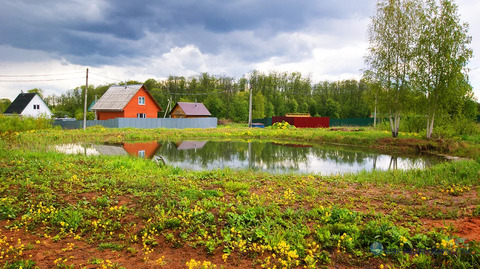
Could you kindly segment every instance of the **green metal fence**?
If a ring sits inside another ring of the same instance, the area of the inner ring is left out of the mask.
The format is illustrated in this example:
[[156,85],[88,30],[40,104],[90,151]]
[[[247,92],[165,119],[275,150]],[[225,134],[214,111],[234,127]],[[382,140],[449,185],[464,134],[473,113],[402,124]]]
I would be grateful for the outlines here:
[[270,116],[270,118],[254,119],[253,118],[252,123],[260,123],[264,124],[265,127],[271,126],[272,124],[272,119]]
[[[373,126],[374,120],[373,118],[349,118],[345,119],[330,119],[330,126],[333,127],[344,126],[344,127],[348,126],[363,127],[369,126]],[[272,125],[272,118],[263,118],[261,119],[254,119],[253,118],[252,123],[260,123],[264,124],[265,128]]]
[[347,118],[345,119],[330,119],[330,126],[354,126],[359,127],[372,126],[374,122],[374,119],[372,118]]

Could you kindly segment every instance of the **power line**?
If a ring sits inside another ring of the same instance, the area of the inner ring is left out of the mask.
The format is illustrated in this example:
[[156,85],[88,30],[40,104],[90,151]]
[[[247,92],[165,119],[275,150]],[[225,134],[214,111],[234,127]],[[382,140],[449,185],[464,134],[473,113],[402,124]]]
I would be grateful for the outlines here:
[[186,93],[170,92],[162,92],[166,94],[177,95],[206,95],[215,94],[228,93],[231,91],[222,91],[224,92],[219,92],[203,93]]
[[45,82],[54,81],[58,81],[73,80],[82,79],[85,77],[79,77],[75,78],[71,78],[55,79],[38,79],[16,80],[0,80],[0,82],[17,82],[15,83],[24,82]]
[[92,72],[89,73],[91,74],[105,78],[112,79],[114,80],[123,82],[124,80],[119,79],[106,76],[102,75]]
[[50,74],[44,74],[26,75],[0,75],[0,77],[7,77],[11,78],[20,77],[32,77],[53,76],[58,76],[69,75],[82,73],[84,72],[71,72],[73,73],[68,73]]
[[[89,80],[93,80],[95,82],[101,83],[106,85],[113,84],[113,83],[108,81],[96,78],[94,78],[90,77]],[[91,75],[91,72],[90,73]]]

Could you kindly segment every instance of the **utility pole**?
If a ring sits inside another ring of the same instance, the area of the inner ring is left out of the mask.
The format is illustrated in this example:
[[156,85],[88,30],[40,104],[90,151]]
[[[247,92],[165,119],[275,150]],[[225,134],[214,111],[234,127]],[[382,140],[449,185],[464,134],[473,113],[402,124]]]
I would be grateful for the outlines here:
[[[97,118],[97,112],[95,109],[95,117],[94,119],[96,122]],[[97,95],[95,95],[95,104],[97,101]]]
[[251,128],[252,126],[252,87],[250,83],[248,81],[247,85],[249,88],[250,93],[249,98],[249,112],[248,127]]
[[374,128],[376,128],[377,116],[377,95],[375,95],[375,103],[374,118]]
[[84,111],[83,128],[85,131],[86,127],[86,123],[87,107],[87,98],[88,82],[88,67],[86,70],[86,81],[85,90]]

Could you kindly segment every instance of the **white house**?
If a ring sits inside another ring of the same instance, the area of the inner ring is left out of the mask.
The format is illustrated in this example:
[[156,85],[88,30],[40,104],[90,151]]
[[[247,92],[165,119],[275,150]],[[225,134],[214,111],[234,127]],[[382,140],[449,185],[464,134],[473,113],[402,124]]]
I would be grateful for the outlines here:
[[53,116],[51,111],[41,97],[36,93],[20,93],[17,97],[4,112],[4,115],[17,115],[35,117],[49,117]]

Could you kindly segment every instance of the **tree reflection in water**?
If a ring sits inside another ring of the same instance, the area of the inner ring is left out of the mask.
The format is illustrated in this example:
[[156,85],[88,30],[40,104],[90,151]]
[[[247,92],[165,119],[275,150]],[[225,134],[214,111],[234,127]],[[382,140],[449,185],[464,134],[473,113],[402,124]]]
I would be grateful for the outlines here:
[[160,148],[155,154],[162,156],[168,164],[194,170],[209,170],[219,168],[227,168],[260,170],[273,173],[306,173],[335,174],[377,169],[381,170],[398,169],[424,168],[444,160],[430,156],[395,156],[370,152],[353,147],[321,146],[312,146],[289,144],[281,144],[269,142],[208,141],[186,141],[174,143],[167,141],[163,141]]
[[124,155],[128,154],[144,158],[161,157],[167,164],[193,170],[210,170],[220,168],[244,169],[259,170],[272,173],[316,173],[326,175],[358,172],[362,170],[385,170],[423,168],[431,166],[445,160],[440,158],[431,156],[402,156],[381,154],[352,147],[343,147],[328,145],[315,146],[254,141],[249,142],[227,141],[183,141],[174,143],[169,141],[152,142],[125,143],[118,145],[82,145],[76,144],[58,145],[54,147],[56,151],[75,154],[95,155]]

